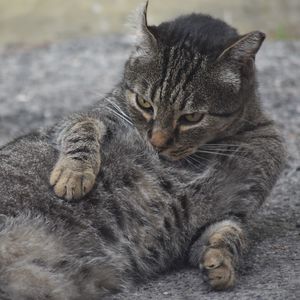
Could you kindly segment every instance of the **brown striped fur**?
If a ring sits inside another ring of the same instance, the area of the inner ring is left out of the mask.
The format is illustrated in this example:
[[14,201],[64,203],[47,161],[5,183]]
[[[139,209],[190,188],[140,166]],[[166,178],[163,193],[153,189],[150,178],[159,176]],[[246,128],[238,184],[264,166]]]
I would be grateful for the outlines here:
[[[123,80],[112,92],[88,111],[68,117],[53,127],[34,132],[11,142],[0,149],[0,270],[0,299],[20,300],[31,299],[100,299],[102,295],[130,287],[133,283],[155,275],[187,260],[194,266],[201,269],[212,287],[219,290],[232,287],[237,279],[236,267],[247,248],[247,223],[267,197],[280,174],[284,161],[284,150],[281,139],[272,122],[263,113],[258,100],[254,58],[264,38],[263,34],[256,31],[241,37],[234,29],[223,22],[201,14],[185,16],[158,26],[148,26],[144,8],[139,26],[140,39],[126,65]],[[194,114],[186,119],[185,114]]]

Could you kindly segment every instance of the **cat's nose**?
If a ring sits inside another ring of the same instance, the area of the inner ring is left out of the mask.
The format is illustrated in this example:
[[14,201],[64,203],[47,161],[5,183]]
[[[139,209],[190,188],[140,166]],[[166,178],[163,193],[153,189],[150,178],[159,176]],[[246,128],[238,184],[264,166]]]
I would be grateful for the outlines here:
[[170,140],[170,135],[167,131],[160,129],[154,129],[150,135],[149,137],[150,142],[154,147],[159,149],[163,148],[169,144]]

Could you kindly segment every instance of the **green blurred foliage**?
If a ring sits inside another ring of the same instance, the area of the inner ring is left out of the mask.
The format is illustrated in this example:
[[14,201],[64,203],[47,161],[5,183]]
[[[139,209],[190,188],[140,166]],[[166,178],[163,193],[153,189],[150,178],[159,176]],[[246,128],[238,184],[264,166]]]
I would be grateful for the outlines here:
[[[144,2],[143,0],[0,0],[0,45],[15,44],[38,44],[55,40],[78,37],[90,36],[118,32],[124,33],[130,31],[125,25],[129,16],[138,6]],[[257,28],[267,33],[269,37],[277,39],[298,39],[300,35],[300,0],[197,0],[150,0],[149,13],[149,22],[155,24],[183,13],[200,12],[211,14],[224,20],[236,27],[243,33]]]

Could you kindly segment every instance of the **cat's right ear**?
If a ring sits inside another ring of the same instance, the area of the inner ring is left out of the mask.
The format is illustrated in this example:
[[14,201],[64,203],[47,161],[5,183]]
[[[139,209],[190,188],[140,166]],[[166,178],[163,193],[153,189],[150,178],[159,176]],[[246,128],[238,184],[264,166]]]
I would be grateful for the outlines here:
[[136,20],[134,25],[135,29],[136,41],[137,52],[141,54],[148,54],[152,53],[156,46],[157,42],[157,41],[151,29],[148,25],[147,16],[147,12],[148,8],[149,0],[147,0],[144,5],[137,10]]

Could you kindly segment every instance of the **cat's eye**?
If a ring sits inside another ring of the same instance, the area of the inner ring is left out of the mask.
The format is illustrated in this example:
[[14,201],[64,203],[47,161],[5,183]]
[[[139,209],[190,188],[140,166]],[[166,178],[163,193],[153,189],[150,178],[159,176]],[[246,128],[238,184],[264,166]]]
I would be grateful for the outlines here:
[[192,114],[188,114],[181,116],[180,121],[182,123],[186,123],[184,124],[191,123],[197,123],[201,121],[204,115],[203,113],[190,113]]
[[152,110],[152,106],[151,103],[139,96],[137,96],[136,101],[139,107],[145,110]]

